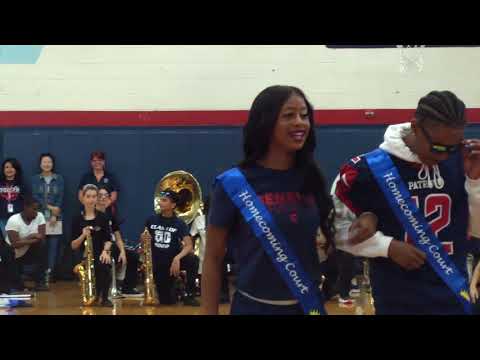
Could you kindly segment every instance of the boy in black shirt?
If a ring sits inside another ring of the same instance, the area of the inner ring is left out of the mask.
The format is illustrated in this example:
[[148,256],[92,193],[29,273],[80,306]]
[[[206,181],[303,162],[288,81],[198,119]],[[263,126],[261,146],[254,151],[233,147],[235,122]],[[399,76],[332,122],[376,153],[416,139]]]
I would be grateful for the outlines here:
[[[109,222],[114,242],[112,248],[112,256],[120,267],[117,266],[117,280],[123,279],[121,287],[122,291],[122,295],[133,296],[144,296],[135,288],[137,281],[137,270],[139,262],[138,254],[132,251],[127,251],[125,244],[120,231],[120,227],[121,221],[118,220],[118,212],[113,213],[111,205],[111,195],[108,188],[105,186],[100,186],[98,192],[98,200],[95,208],[106,215]],[[124,275],[121,274],[123,271]]]
[[179,276],[181,269],[187,271],[187,295],[184,301],[184,305],[199,306],[198,301],[194,298],[195,286],[195,279],[198,269],[198,262],[191,261],[191,257],[187,256],[192,250],[193,246],[192,241],[186,224],[176,216],[174,211],[178,200],[178,195],[169,188],[160,194],[160,202],[161,214],[152,215],[145,223],[148,233],[142,234],[142,242],[147,236],[151,240],[152,248],[152,252],[153,272],[160,304],[175,304],[174,291],[174,279]]

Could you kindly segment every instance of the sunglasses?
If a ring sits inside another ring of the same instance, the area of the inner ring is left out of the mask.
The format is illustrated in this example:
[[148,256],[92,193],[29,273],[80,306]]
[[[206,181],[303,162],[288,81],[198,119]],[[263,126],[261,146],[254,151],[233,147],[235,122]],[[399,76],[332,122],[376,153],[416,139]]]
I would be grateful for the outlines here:
[[175,194],[173,194],[170,192],[161,192],[157,195],[159,195],[159,197],[164,197],[168,198],[172,201],[176,203],[176,199],[177,201]]
[[435,144],[432,139],[431,137],[425,129],[421,124],[418,124],[419,127],[429,143],[431,148],[430,149],[432,153],[437,153],[441,154],[448,153],[454,153],[458,151],[462,145],[462,144],[451,145],[447,145]]

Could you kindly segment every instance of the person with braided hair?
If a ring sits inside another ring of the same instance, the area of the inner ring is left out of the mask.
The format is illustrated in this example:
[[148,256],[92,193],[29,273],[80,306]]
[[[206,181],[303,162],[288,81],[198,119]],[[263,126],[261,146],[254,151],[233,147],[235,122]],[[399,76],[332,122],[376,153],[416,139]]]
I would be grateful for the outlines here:
[[[467,123],[464,103],[451,91],[433,91],[420,100],[413,119],[408,123],[390,126],[386,131],[385,140],[374,152],[355,157],[342,166],[335,185],[334,200],[337,216],[335,223],[337,247],[356,255],[370,258],[372,293],[377,314],[463,314],[469,311],[468,290],[452,291],[457,286],[448,280],[456,276],[456,284],[466,284],[466,258],[469,247],[469,225],[473,236],[480,236],[480,140],[464,140],[464,130]],[[355,217],[366,211],[372,212],[378,216],[378,232],[371,238],[359,245],[351,246],[343,242],[346,230]]]

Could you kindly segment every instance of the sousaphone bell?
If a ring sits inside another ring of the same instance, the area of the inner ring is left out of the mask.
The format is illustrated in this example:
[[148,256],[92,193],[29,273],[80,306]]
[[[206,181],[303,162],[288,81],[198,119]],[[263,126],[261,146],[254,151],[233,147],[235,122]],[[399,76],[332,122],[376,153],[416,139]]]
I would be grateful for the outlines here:
[[154,200],[154,209],[157,214],[161,212],[159,203],[160,197],[160,193],[168,189],[169,189],[177,193],[179,197],[179,202],[176,207],[175,211],[176,215],[188,225],[193,222],[196,217],[201,214],[201,209],[203,208],[201,187],[194,176],[188,172],[179,170],[179,171],[170,172],[159,181],[155,189]]

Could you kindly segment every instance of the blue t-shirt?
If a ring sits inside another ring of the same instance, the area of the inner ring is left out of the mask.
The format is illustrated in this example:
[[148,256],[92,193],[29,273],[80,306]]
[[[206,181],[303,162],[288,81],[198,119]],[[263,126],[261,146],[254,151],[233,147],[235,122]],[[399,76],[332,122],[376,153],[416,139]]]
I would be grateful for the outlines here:
[[180,253],[182,246],[181,242],[185,236],[189,236],[188,228],[184,221],[175,216],[167,218],[159,214],[150,216],[145,224],[152,238],[152,255],[153,261],[157,264],[162,264],[169,265],[175,256]]
[[[316,233],[320,223],[318,208],[313,195],[309,194],[305,195],[300,193],[305,177],[303,171],[296,169],[285,171],[274,170],[255,166],[256,167],[241,170],[259,198],[269,210],[286,239],[307,273],[316,284],[320,277],[320,265],[315,245]],[[229,229],[228,247],[232,250],[234,260],[238,267],[237,288],[255,297],[267,300],[293,300],[294,298],[283,279],[274,266],[268,254],[264,251],[259,239],[255,235],[238,210],[224,191],[221,183],[214,186],[209,215],[209,224],[219,227]]]
[[[471,246],[468,238],[468,227],[469,217],[468,198],[465,188],[465,178],[462,157],[458,152],[439,164],[440,175],[443,181],[429,184],[424,175],[421,164],[411,163],[390,155],[413,199],[429,223],[460,272],[466,277],[466,255]],[[370,261],[370,272],[373,295],[376,303],[394,306],[398,305],[422,308],[434,304],[446,309],[462,308],[454,294],[427,263],[416,271],[406,271],[388,258],[375,258]],[[400,241],[408,241],[413,244],[405,235],[405,230],[391,209],[383,193],[376,182],[363,155],[352,159],[341,168],[340,175],[342,180],[337,183],[336,196],[357,215],[367,211],[375,213],[378,217],[378,230]],[[432,168],[429,168],[431,181],[434,179]]]

